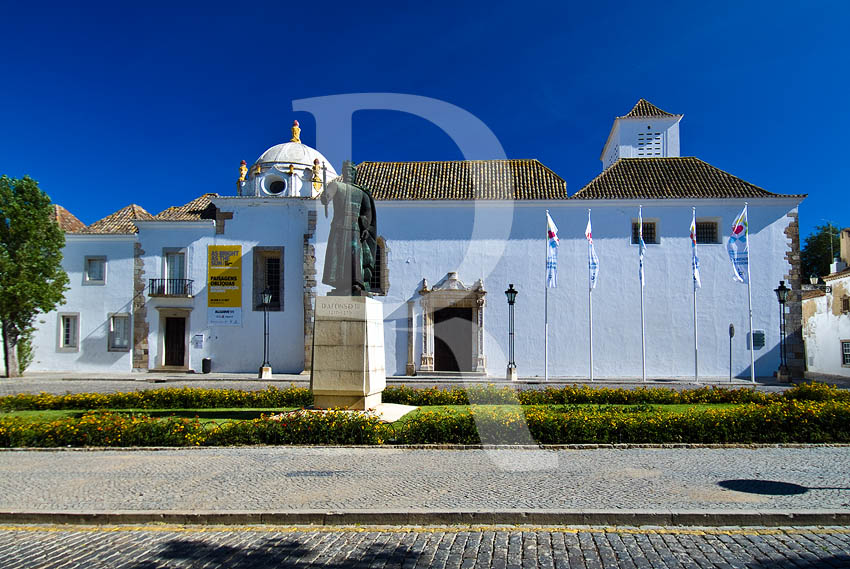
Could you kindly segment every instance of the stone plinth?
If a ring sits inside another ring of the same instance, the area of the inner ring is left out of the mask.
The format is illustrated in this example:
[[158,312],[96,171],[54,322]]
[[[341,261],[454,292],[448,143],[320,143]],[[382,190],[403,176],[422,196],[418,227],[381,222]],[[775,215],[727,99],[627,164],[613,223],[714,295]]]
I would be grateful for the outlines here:
[[383,307],[380,302],[368,297],[325,296],[316,298],[313,357],[310,387],[314,395],[314,406],[321,408],[341,407],[351,409],[363,409],[374,408],[381,403],[381,393],[386,386],[383,320]]

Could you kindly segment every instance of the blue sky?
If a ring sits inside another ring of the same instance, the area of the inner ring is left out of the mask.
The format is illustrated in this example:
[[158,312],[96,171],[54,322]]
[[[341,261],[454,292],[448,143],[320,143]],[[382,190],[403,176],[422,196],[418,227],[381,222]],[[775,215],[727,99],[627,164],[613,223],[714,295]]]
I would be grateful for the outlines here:
[[[802,238],[825,220],[850,227],[850,167],[844,154],[850,125],[848,101],[850,46],[846,39],[850,2],[667,2],[663,3],[565,2],[308,3],[68,2],[29,3],[0,0],[4,23],[0,44],[0,174],[34,177],[55,200],[88,224],[133,202],[154,214],[208,192],[232,195],[240,159],[251,163],[268,147],[288,140],[292,119],[301,121],[303,142],[315,145],[315,124],[310,114],[292,112],[292,100],[342,93],[390,92],[420,95],[453,103],[478,117],[497,135],[509,158],[537,158],[566,180],[571,195],[601,171],[599,156],[614,117],[626,113],[641,96],[668,112],[681,113],[681,150],[775,193],[809,193],[800,210]],[[421,118],[389,111],[363,111],[354,115],[353,160],[438,160],[462,158],[449,136]]]

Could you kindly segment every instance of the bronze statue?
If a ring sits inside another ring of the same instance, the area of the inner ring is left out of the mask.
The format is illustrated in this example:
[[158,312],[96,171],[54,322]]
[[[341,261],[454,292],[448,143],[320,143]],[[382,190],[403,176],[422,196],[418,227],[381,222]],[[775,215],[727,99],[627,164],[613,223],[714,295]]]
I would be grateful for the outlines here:
[[327,217],[327,204],[332,201],[333,205],[333,217],[327,247],[322,282],[335,288],[329,295],[354,296],[369,296],[369,283],[375,270],[375,260],[377,245],[376,212],[374,200],[369,190],[356,184],[356,170],[351,160],[343,163],[342,173],[343,181],[329,183],[320,198],[325,207],[325,213]]

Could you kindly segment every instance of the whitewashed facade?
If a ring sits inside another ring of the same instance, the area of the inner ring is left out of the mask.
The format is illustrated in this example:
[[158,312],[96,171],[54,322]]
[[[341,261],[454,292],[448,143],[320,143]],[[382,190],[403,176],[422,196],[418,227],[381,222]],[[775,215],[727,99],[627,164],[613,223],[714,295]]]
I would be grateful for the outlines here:
[[[779,309],[772,289],[783,279],[792,287],[788,326],[789,366],[803,369],[799,324],[799,246],[796,217],[801,195],[774,195],[693,158],[679,158],[679,116],[666,113],[642,99],[629,114],[617,118],[602,154],[603,173],[579,192],[568,196],[564,180],[535,160],[426,163],[365,163],[358,166],[358,183],[372,190],[376,198],[381,265],[376,298],[384,303],[387,375],[446,373],[503,376],[507,365],[508,307],[503,291],[512,283],[519,292],[516,307],[516,362],[520,377],[543,376],[545,217],[547,208],[560,229],[559,287],[549,290],[549,375],[557,378],[589,376],[587,248],[584,232],[590,208],[600,269],[593,295],[595,378],[632,378],[641,376],[640,287],[638,277],[638,246],[631,241],[640,205],[646,230],[655,232],[647,246],[645,302],[647,374],[653,377],[690,377],[694,374],[693,297],[689,227],[693,207],[708,236],[699,246],[703,287],[698,292],[700,376],[723,377],[729,373],[729,323],[738,331],[732,341],[732,374],[749,377],[747,286],[734,282],[725,244],[734,217],[749,203],[754,328],[765,341],[755,354],[756,376],[771,376],[779,366]],[[154,216],[131,209],[101,225],[105,233],[69,234],[65,264],[74,284],[63,307],[39,319],[34,370],[130,371],[155,369],[201,371],[206,357],[217,372],[254,372],[262,362],[263,315],[256,296],[267,285],[277,292],[270,315],[270,364],[275,373],[299,373],[310,367],[313,305],[316,297],[329,291],[320,281],[330,220],[316,196],[336,174],[320,153],[301,144],[294,130],[292,141],[269,149],[242,175],[232,196],[207,195]],[[242,257],[238,322],[222,325],[211,320],[208,304],[210,247],[239,246]],[[106,256],[109,274],[95,301],[81,278],[86,256]],[[109,350],[109,315],[127,313],[131,318],[132,347],[120,353]],[[60,333],[64,313],[78,314],[80,340],[77,352],[65,351]],[[108,233],[118,223],[133,230],[122,235]]]

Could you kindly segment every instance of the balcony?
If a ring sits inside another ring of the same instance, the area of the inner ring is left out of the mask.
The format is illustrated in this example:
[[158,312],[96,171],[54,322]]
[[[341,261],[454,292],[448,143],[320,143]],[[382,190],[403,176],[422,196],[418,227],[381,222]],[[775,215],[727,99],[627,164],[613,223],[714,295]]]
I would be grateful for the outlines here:
[[193,280],[189,279],[149,279],[149,296],[154,297],[179,297],[188,298],[192,297],[192,290]]

